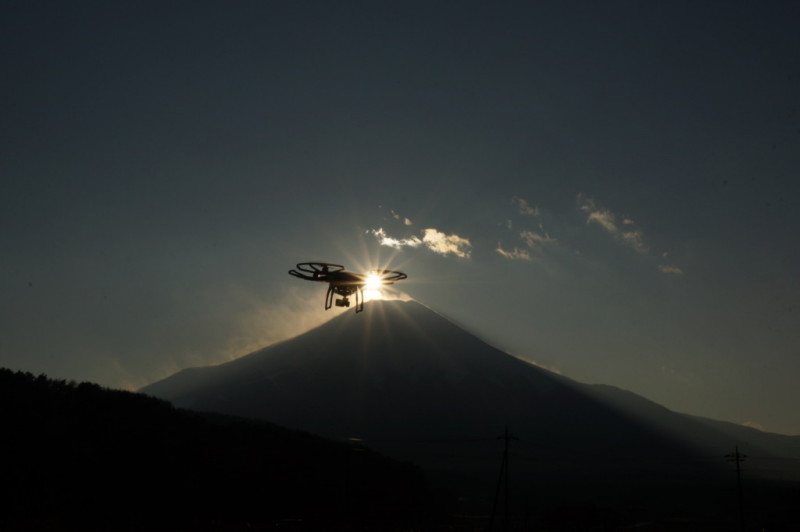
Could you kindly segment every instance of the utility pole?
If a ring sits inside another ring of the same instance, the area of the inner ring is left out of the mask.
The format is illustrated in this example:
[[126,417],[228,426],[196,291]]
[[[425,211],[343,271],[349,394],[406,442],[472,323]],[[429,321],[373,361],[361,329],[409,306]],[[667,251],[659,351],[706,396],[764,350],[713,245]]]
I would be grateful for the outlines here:
[[507,532],[510,525],[509,516],[509,441],[516,438],[510,435],[507,426],[503,436],[496,438],[504,440],[504,448],[502,461],[495,494],[492,512],[489,527],[489,532],[493,531],[493,526],[499,497],[502,486],[504,494],[504,513],[503,526],[502,531]]
[[741,479],[741,464],[748,456],[740,453],[738,449],[738,444],[735,447],[734,453],[725,454],[726,461],[731,462],[735,462],[736,466],[738,497],[740,528],[742,532],[745,530],[745,525],[743,501],[743,495]]
[[345,503],[343,507],[345,514],[345,518],[349,519],[353,517],[355,508],[357,488],[356,483],[359,479],[357,478],[356,471],[360,464],[354,453],[365,451],[361,444],[364,439],[357,437],[349,437],[347,440],[347,461],[345,473],[344,497]]

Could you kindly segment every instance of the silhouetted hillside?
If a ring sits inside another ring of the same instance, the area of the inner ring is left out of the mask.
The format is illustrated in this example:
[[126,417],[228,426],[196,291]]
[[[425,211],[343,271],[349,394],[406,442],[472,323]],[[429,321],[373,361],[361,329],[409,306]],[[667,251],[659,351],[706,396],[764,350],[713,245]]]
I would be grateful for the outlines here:
[[[579,463],[577,475],[587,467],[587,456],[600,455],[626,463],[638,471],[643,467],[673,473],[688,461],[705,476],[710,470],[725,468],[723,457],[737,444],[766,455],[800,459],[800,438],[766,433],[728,423],[714,422],[674,412],[635,394],[609,386],[583,384],[548,371],[496,349],[416,302],[372,301],[363,314],[346,313],[302,335],[219,366],[187,369],[141,390],[182,407],[252,417],[338,439],[354,435],[368,439],[371,445],[431,466],[462,468],[464,463],[445,464],[443,455],[427,461],[426,452],[416,454],[409,442],[423,440],[455,441],[497,437],[508,426],[517,437],[533,442],[549,464],[558,464],[559,475],[567,474],[570,464]],[[697,460],[718,457],[717,468],[697,466]]]
[[338,443],[263,422],[180,411],[165,401],[135,393],[107,390],[93,384],[59,381],[0,368],[0,475],[7,494],[0,499],[0,530],[140,530],[203,530],[214,524],[214,531],[253,527],[261,529],[278,522],[294,523],[294,529],[346,529],[346,523],[366,523],[376,530],[394,530],[396,525],[413,520],[425,493],[424,479],[417,468],[387,459],[354,444]]
[[[748,479],[756,472],[798,480],[791,466],[800,458],[800,438],[769,434],[727,423],[713,422],[674,412],[640,396],[610,386],[586,385],[553,373],[494,348],[417,302],[371,301],[362,314],[345,313],[304,334],[219,366],[187,369],[142,390],[183,407],[253,417],[335,438],[361,436],[373,449],[423,465],[436,482],[445,482],[483,512],[491,509],[503,444],[498,438],[507,427],[516,438],[511,444],[511,487],[520,505],[536,511],[573,504],[653,509],[660,514],[709,508],[724,513],[736,506],[734,471],[724,457],[738,445],[749,453]],[[779,471],[767,471],[766,465],[779,467]]]

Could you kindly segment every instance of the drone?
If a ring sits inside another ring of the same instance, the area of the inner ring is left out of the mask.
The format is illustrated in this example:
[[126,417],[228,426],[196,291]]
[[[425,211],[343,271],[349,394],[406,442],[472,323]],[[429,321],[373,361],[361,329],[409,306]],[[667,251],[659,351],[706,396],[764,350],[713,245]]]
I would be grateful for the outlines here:
[[[349,297],[355,294],[355,309],[356,313],[363,311],[364,307],[364,297],[363,290],[365,286],[370,285],[380,286],[392,284],[397,281],[408,278],[406,274],[398,271],[382,269],[377,269],[364,274],[346,271],[342,265],[319,262],[308,262],[296,264],[297,270],[288,270],[290,275],[309,281],[327,282],[329,284],[325,301],[325,311],[333,306],[349,308],[350,302]],[[334,301],[334,294],[342,296]]]

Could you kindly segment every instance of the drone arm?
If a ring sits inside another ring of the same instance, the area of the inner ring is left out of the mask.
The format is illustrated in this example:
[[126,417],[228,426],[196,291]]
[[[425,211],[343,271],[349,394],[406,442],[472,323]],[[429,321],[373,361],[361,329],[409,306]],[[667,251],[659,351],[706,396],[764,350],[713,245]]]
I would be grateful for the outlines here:
[[[350,307],[348,296],[355,294],[357,313],[363,311],[365,301],[363,289],[368,282],[368,275],[344,271],[344,266],[331,263],[313,262],[297,263],[296,269],[288,270],[289,275],[305,280],[329,283],[325,300],[325,310],[329,310],[333,306],[336,293],[344,297],[336,302],[336,306]],[[407,278],[407,274],[394,270],[374,270],[369,274],[376,274],[380,279],[380,284],[387,285]]]

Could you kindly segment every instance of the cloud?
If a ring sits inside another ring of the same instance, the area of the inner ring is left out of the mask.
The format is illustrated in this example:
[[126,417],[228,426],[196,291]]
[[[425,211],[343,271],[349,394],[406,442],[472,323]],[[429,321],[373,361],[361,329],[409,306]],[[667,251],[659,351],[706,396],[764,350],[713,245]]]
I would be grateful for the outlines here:
[[471,244],[469,240],[454,234],[448,235],[433,228],[423,229],[424,235],[422,241],[427,247],[436,253],[444,255],[452,254],[462,258],[469,258],[471,251]]
[[684,273],[682,269],[676,266],[672,265],[659,265],[658,268],[662,273],[679,276],[682,276]]
[[409,226],[413,225],[413,222],[408,218],[401,217],[400,215],[395,212],[395,211],[391,210],[391,215],[397,220],[403,222],[404,225]]
[[374,229],[370,231],[379,241],[380,245],[390,247],[396,249],[400,249],[404,247],[410,247],[415,248],[419,246],[423,243],[422,240],[415,236],[404,239],[398,239],[388,236],[382,227],[376,230]]
[[616,218],[615,214],[608,210],[602,209],[598,207],[593,199],[586,196],[582,193],[578,194],[579,209],[587,214],[587,224],[596,223],[613,234],[617,234],[619,230],[616,224]]
[[499,242],[495,251],[502,256],[507,259],[512,260],[525,260],[529,261],[533,259],[529,251],[527,250],[516,247],[509,251],[503,249]]
[[598,210],[596,211],[589,211],[588,216],[587,223],[596,223],[600,225],[608,231],[616,234],[618,230],[615,221],[615,216],[611,211],[605,210]]
[[520,214],[528,216],[539,216],[540,212],[538,207],[532,206],[524,199],[519,197],[513,197],[512,202],[518,206]]
[[399,239],[388,236],[382,228],[369,231],[377,238],[381,245],[397,249],[405,247],[415,248],[420,246],[424,246],[435,253],[446,256],[451,254],[461,258],[470,258],[472,245],[469,239],[453,234],[449,235],[434,228],[427,228],[422,231],[423,237],[414,236],[402,239]]
[[520,236],[529,248],[534,249],[540,249],[543,245],[557,241],[552,238],[546,233],[536,233],[532,231],[521,231]]
[[631,228],[630,230],[622,231],[617,222],[618,217],[610,210],[598,207],[595,201],[591,198],[580,192],[578,196],[579,209],[587,214],[587,224],[596,223],[615,236],[621,242],[631,247],[641,253],[646,253],[648,250],[644,243],[644,235],[642,231],[633,229],[632,226],[636,224],[631,218],[622,218],[622,225]]
[[518,234],[528,249],[520,248],[516,246],[509,250],[504,249],[499,242],[495,251],[502,256],[511,260],[531,260],[534,258],[530,251],[540,251],[544,245],[557,241],[550,237],[543,229],[541,234],[533,231],[522,231]]
[[[586,213],[588,224],[596,223],[614,236],[619,242],[632,248],[643,255],[650,252],[646,245],[643,232],[635,228],[635,222],[631,218],[623,217],[621,223],[625,229],[621,230],[617,222],[618,216],[611,211],[598,206],[594,200],[582,193],[578,193],[578,209]],[[679,276],[684,273],[679,267],[671,265],[659,265],[658,268],[662,273]],[[664,252],[661,257],[666,257],[668,253]]]
[[641,253],[646,253],[647,249],[643,241],[643,233],[640,231],[629,231],[620,233],[620,236],[623,241],[632,247],[637,251]]

